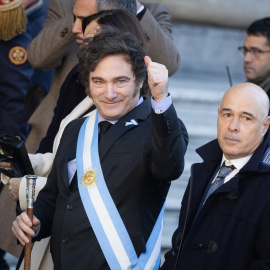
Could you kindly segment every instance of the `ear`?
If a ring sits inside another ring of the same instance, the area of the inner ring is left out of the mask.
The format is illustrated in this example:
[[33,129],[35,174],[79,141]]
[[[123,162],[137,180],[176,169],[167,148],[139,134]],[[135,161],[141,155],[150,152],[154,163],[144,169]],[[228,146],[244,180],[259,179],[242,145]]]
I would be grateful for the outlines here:
[[263,124],[263,135],[265,135],[269,127],[270,121],[270,116],[268,116],[264,119]]

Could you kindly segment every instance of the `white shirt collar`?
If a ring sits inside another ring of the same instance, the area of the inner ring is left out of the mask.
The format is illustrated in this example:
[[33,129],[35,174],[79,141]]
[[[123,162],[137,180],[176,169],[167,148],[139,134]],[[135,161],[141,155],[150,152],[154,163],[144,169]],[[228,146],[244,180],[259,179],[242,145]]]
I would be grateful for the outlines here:
[[139,10],[137,10],[137,15],[144,9],[144,5],[142,3],[141,6]]
[[[249,161],[253,154],[253,153],[245,157],[237,159],[229,160],[236,168],[239,172],[241,168],[242,169],[243,166]],[[222,161],[221,163],[222,165],[225,160],[226,162],[226,159],[223,153]]]

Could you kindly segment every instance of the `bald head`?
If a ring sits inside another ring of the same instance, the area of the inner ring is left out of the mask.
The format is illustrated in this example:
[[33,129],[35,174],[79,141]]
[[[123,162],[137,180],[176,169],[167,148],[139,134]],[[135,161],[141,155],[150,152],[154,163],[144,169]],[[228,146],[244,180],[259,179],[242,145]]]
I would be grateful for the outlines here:
[[247,82],[248,83],[241,83],[234,86],[227,90],[222,98],[220,106],[222,107],[222,104],[228,99],[236,99],[240,101],[242,100],[246,100],[247,104],[248,104],[252,107],[256,107],[257,113],[258,111],[261,115],[263,119],[268,115],[269,109],[269,99],[266,93],[262,88],[255,84]]
[[268,129],[270,121],[270,117],[268,116],[269,106],[269,100],[264,90],[263,90],[258,86],[252,83],[241,83],[230,88],[223,96],[218,113],[218,120],[217,131],[219,144],[224,154],[227,159],[238,159],[250,155],[255,151],[262,141]]

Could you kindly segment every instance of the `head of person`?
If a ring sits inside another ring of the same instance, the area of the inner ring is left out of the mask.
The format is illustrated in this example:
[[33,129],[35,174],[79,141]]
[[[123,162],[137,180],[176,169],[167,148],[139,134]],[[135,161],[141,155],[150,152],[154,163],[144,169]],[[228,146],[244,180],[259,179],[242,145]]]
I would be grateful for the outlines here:
[[149,92],[147,80],[147,69],[144,62],[144,58],[147,54],[145,50],[138,41],[131,33],[122,31],[111,27],[103,27],[95,36],[85,39],[79,51],[79,70],[82,81],[84,83],[87,93],[93,100],[100,114],[107,120],[118,120],[134,108],[138,103],[140,96],[147,96]]
[[239,48],[244,55],[244,67],[245,75],[248,81],[259,85],[269,77],[270,77],[270,17],[266,17],[268,18],[261,19],[254,22],[248,27],[244,43],[244,46]]
[[128,10],[133,13],[136,14],[137,10],[137,7],[136,0],[75,0],[74,9],[73,7],[74,20],[74,24],[72,30],[72,31],[76,36],[76,43],[81,44],[83,40],[82,22],[83,18],[87,17],[96,13],[103,10],[119,9],[123,9]]
[[218,110],[217,135],[219,144],[226,158],[229,160],[241,158],[249,155],[255,151],[263,140],[264,136],[269,128],[270,118],[268,115],[269,107],[269,98],[263,89],[252,83],[242,83],[231,87],[224,95]]

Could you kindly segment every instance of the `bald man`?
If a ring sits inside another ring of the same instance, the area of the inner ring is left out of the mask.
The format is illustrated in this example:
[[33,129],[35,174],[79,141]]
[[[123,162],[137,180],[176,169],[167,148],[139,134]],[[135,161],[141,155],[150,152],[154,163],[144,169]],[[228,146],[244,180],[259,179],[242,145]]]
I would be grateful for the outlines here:
[[248,270],[270,269],[270,132],[268,132],[270,119],[268,115],[269,105],[269,100],[264,90],[252,83],[243,83],[232,87],[225,94],[218,110],[217,132],[218,138],[199,148],[197,152],[203,159],[202,163],[193,165],[191,169],[191,177],[183,198],[178,227],[172,238],[172,249],[165,254],[165,262],[161,269],[192,270]]

